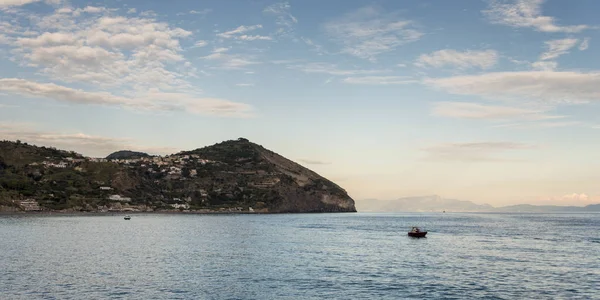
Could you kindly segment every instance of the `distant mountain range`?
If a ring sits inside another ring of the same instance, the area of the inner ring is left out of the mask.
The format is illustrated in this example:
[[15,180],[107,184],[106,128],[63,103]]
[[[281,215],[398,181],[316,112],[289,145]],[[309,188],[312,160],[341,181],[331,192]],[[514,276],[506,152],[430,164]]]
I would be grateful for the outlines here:
[[393,200],[378,200],[374,199],[356,200],[356,206],[358,211],[365,212],[438,212],[442,211],[451,212],[536,212],[540,213],[549,212],[600,212],[600,204],[589,205],[584,207],[574,206],[560,206],[546,205],[540,206],[525,204],[516,205],[501,207],[494,207],[488,204],[476,204],[470,201],[451,199],[445,199],[437,195],[430,195],[428,196],[406,197]]

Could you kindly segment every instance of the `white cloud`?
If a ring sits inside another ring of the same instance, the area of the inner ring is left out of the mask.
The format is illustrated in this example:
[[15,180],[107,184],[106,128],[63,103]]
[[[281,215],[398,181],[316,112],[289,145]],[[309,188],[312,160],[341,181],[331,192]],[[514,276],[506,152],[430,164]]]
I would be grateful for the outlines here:
[[7,7],[15,6],[19,6],[27,4],[42,1],[40,0],[0,0],[0,8]]
[[589,47],[589,43],[590,39],[591,38],[587,37],[586,38],[585,37],[579,46],[579,48],[577,48],[581,51],[584,51],[588,49]]
[[505,1],[492,0],[488,10],[482,11],[489,19],[492,23],[497,24],[505,25],[517,28],[532,28],[538,31],[545,32],[561,32],[572,33],[579,32],[588,28],[586,25],[579,25],[561,26],[556,24],[556,20],[552,17],[542,15],[542,11],[541,7],[545,0],[516,0],[509,3]]
[[565,206],[576,205],[574,206],[583,205],[596,204],[600,203],[600,197],[589,196],[584,193],[571,193],[573,194],[568,194],[560,196],[553,196],[539,197],[536,201],[548,205],[567,205]]
[[88,6],[82,10],[94,14],[83,16],[72,14],[56,13],[42,17],[31,15],[32,28],[39,29],[40,33],[35,33],[30,37],[24,37],[25,33],[24,28],[19,28],[13,33],[15,37],[13,53],[26,65],[37,68],[43,75],[66,82],[80,82],[98,86],[119,86],[145,90],[152,87],[158,87],[162,89],[187,89],[193,87],[185,79],[189,74],[190,67],[185,67],[186,61],[182,54],[179,40],[191,36],[191,32],[149,19],[136,17],[113,16],[108,9]]
[[255,85],[252,83],[239,83],[237,84],[236,85],[236,86],[243,87],[251,87]]
[[40,146],[45,146],[54,147],[64,150],[75,151],[89,156],[104,157],[112,152],[125,149],[163,155],[167,154],[176,153],[179,149],[168,147],[156,147],[144,145],[138,141],[128,138],[116,138],[90,135],[82,133],[72,132],[53,132],[38,130],[34,125],[26,124],[4,122],[0,124],[0,139],[13,140],[19,140]]
[[373,85],[389,85],[406,84],[415,83],[419,82],[411,77],[405,76],[364,76],[360,77],[348,77],[343,80],[344,83],[352,84]]
[[445,143],[435,145],[421,149],[430,155],[426,158],[429,160],[480,162],[500,162],[515,161],[515,160],[497,156],[497,154],[510,151],[525,150],[535,149],[537,147],[531,144],[512,142],[468,142],[466,143]]
[[136,8],[130,8],[129,10],[128,8],[127,14],[135,14],[137,12]]
[[305,164],[316,165],[326,165],[331,164],[331,162],[321,161],[322,160],[306,159],[299,159],[299,161]]
[[202,57],[203,59],[213,61],[220,63],[220,67],[224,69],[238,69],[247,67],[253,65],[260,63],[256,61],[252,57],[248,55],[238,54],[228,54],[229,48],[217,48],[209,55]]
[[428,54],[419,55],[415,65],[423,67],[428,66],[439,68],[447,66],[456,67],[460,69],[465,69],[475,67],[483,69],[488,69],[496,65],[498,59],[498,55],[496,51],[492,50],[477,51],[469,50],[461,52],[451,49],[444,49]]
[[307,45],[312,48],[311,50],[315,52],[319,55],[327,54],[331,54],[326,50],[325,50],[323,46],[317,43],[310,39],[305,37],[301,37],[300,39]]
[[90,92],[58,85],[51,83],[40,83],[22,79],[10,78],[0,79],[0,91],[21,95],[27,97],[45,98],[67,103],[76,104],[90,104],[112,106],[130,108],[138,110],[177,111],[184,111],[196,114],[211,115],[231,117],[244,117],[252,115],[252,107],[246,104],[233,102],[227,100],[212,98],[202,98],[180,93],[166,93],[155,90],[151,90],[142,94],[127,97],[123,96],[119,96],[105,92]]
[[558,116],[548,115],[545,110],[502,106],[484,105],[476,103],[462,102],[438,102],[433,105],[432,114],[436,116],[464,119],[475,119],[496,120],[500,121],[513,119],[528,120],[532,121],[539,120],[557,119],[564,118],[563,116]]
[[106,9],[107,8],[101,7],[88,6],[83,9],[80,11],[87,13],[93,14],[96,13],[100,13],[106,11]]
[[533,69],[543,71],[551,71],[555,70],[558,66],[558,63],[554,61],[538,61],[531,64],[531,65]]
[[34,38],[17,38],[16,43],[18,45],[25,48],[32,48],[46,46],[71,45],[77,44],[77,38],[72,35],[68,33],[55,32],[51,33],[49,32],[45,32],[40,35]]
[[324,29],[332,39],[342,45],[342,52],[348,54],[365,59],[374,60],[380,54],[392,51],[402,45],[419,40],[423,33],[415,29],[411,21],[401,20],[397,14],[385,14],[372,7],[365,7],[353,13],[348,14],[341,18],[336,19],[325,24]]
[[576,45],[578,41],[577,39],[569,38],[565,39],[546,41],[545,43],[548,50],[540,55],[540,60],[546,60],[558,58],[560,56],[569,53],[570,49]]
[[248,41],[261,40],[272,40],[272,38],[268,36],[252,35],[241,35],[237,37],[237,39],[242,40]]
[[580,121],[579,121],[551,121],[547,122],[535,122],[517,123],[513,123],[497,125],[492,127],[499,128],[523,129],[538,129],[557,128],[564,127],[581,126],[586,124]]
[[140,14],[140,16],[149,18],[153,18],[158,16],[157,13],[151,10],[146,10],[148,11],[142,11]]
[[289,2],[283,2],[279,3],[275,3],[271,5],[266,7],[262,12],[267,15],[271,15],[276,17],[276,24],[278,28],[275,34],[281,36],[291,35],[294,31],[294,27],[298,22],[297,18],[291,14],[291,7]]
[[198,11],[195,10],[191,10],[190,9],[189,14],[200,15],[206,15],[211,12],[212,12],[212,9],[205,9]]
[[256,30],[262,28],[262,25],[258,24],[259,25],[246,26],[242,25],[233,30],[217,34],[217,36],[226,39],[234,39],[250,41],[259,40],[270,40],[273,38],[266,36],[254,35],[247,35],[242,33],[244,33]]
[[10,43],[11,39],[5,35],[4,34],[0,34],[0,44],[6,44]]
[[520,102],[535,101],[552,104],[565,103],[583,103],[593,101],[600,101],[600,73],[563,72],[545,71],[526,71],[522,72],[500,72],[477,75],[458,76],[443,78],[426,79],[423,83],[454,94],[479,96],[487,98],[507,100],[516,100]]
[[389,72],[389,70],[375,70],[353,69],[340,69],[337,65],[328,63],[306,63],[308,64],[296,65],[289,65],[287,68],[301,71],[307,73],[319,73],[340,76],[357,75],[376,74],[380,73]]
[[200,40],[196,42],[193,47],[198,48],[204,47],[208,45],[208,42],[204,40]]

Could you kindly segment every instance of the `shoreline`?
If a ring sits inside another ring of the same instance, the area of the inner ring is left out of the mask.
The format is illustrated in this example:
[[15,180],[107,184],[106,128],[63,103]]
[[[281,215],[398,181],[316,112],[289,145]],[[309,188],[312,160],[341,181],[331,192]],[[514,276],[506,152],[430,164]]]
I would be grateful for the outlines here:
[[28,215],[49,216],[70,215],[89,216],[101,216],[124,215],[156,214],[173,215],[180,215],[184,214],[191,215],[266,215],[289,214],[308,214],[331,213],[357,213],[357,211],[351,212],[352,211],[342,212],[265,212],[233,211],[112,211],[102,212],[92,211],[88,212],[84,211],[74,211],[70,212],[60,211],[0,211],[0,216],[17,216],[21,215],[24,216]]

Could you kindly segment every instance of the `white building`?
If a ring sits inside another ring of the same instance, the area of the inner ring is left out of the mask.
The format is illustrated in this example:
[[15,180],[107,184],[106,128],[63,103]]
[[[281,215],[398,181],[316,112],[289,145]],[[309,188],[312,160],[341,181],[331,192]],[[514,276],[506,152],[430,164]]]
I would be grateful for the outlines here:
[[189,204],[182,204],[176,203],[178,204],[171,204],[171,208],[172,207],[176,209],[180,209],[181,208],[185,209],[189,209]]
[[110,195],[109,198],[109,200],[124,202],[128,202],[131,201],[131,198],[127,197],[124,197],[120,195]]

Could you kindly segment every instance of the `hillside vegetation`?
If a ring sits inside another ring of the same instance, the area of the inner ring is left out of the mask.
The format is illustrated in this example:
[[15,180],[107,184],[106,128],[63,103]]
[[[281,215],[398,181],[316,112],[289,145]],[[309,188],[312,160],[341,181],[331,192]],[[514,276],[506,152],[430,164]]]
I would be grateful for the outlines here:
[[272,212],[355,212],[354,202],[342,188],[312,171],[245,139],[237,139],[190,151],[185,151],[164,157],[152,156],[140,152],[120,151],[103,158],[88,158],[73,152],[7,141],[0,142],[0,205],[6,210],[110,211],[115,210],[150,211],[161,210],[175,210],[213,212],[223,211]]

